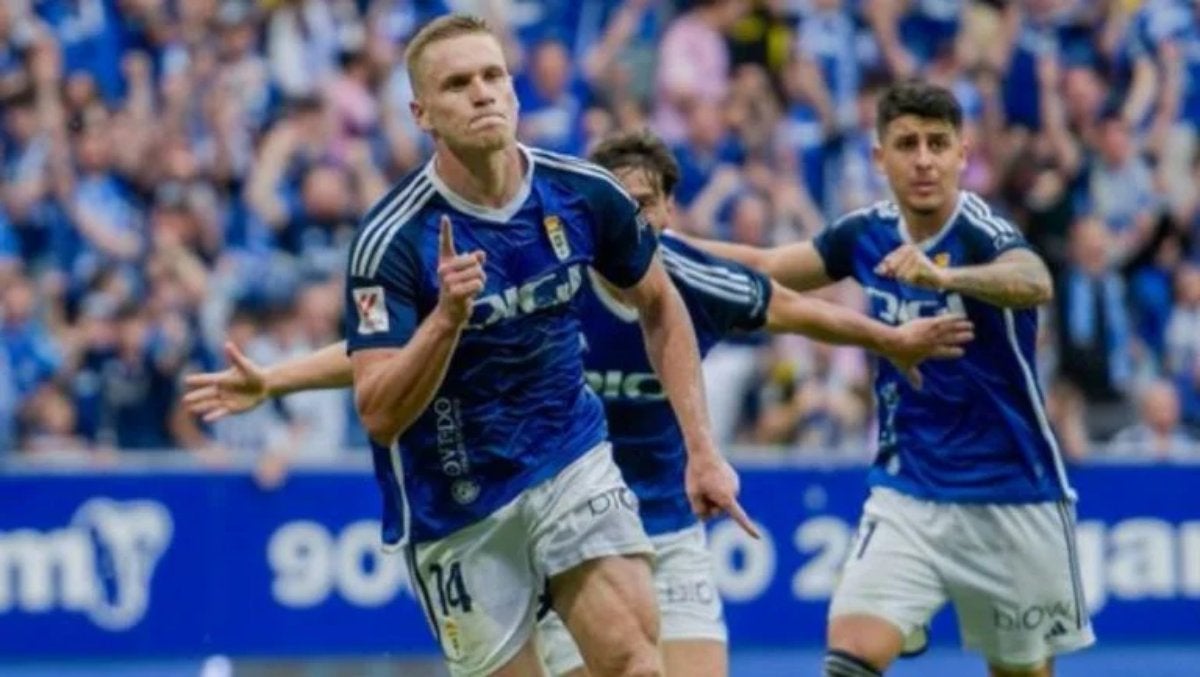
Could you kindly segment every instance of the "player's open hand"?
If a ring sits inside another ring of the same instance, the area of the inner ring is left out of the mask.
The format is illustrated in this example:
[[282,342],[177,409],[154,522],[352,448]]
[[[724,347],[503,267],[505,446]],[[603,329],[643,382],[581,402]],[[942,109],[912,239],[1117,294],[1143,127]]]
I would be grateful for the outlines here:
[[923,383],[917,365],[927,359],[955,359],[963,356],[966,344],[974,339],[973,323],[962,315],[945,314],[936,317],[920,318],[907,322],[895,329],[894,339],[885,352],[885,356],[903,372],[913,386],[919,389]]
[[943,268],[936,266],[920,248],[912,244],[905,244],[890,252],[875,268],[875,273],[882,276],[896,279],[904,283],[917,287],[942,291],[946,285],[947,271]]
[[453,322],[455,327],[461,327],[469,318],[473,299],[483,290],[486,280],[484,269],[485,253],[481,251],[476,251],[466,254],[457,254],[454,243],[452,224],[448,216],[442,215],[440,223],[438,269],[440,288],[438,306],[442,313]]
[[740,488],[740,481],[735,470],[725,459],[713,452],[699,458],[689,457],[687,464],[685,479],[686,490],[693,512],[699,517],[705,520],[716,517],[724,513],[728,514],[749,534],[756,539],[760,538],[760,534],[745,512],[737,499]]
[[184,379],[185,393],[182,402],[193,415],[200,416],[207,422],[212,422],[229,415],[243,412],[255,408],[269,397],[265,371],[247,357],[232,343],[225,343],[225,353],[232,366],[222,371],[189,375]]

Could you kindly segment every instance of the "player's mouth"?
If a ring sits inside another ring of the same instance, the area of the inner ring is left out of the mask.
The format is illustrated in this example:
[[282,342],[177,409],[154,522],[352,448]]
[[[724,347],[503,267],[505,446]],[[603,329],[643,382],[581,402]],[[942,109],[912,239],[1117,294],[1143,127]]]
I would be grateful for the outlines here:
[[938,188],[938,183],[933,180],[917,180],[911,183],[912,192],[921,196],[928,196],[937,192]]
[[472,118],[470,124],[473,126],[484,124],[503,123],[506,119],[502,113],[496,112],[492,112],[476,116]]

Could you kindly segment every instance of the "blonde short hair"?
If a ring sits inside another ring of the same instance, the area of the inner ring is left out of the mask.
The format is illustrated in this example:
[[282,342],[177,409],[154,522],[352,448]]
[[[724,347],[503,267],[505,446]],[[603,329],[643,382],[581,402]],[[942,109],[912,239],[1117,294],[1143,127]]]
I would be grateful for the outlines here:
[[414,92],[417,88],[417,78],[416,67],[425,50],[433,43],[460,36],[479,33],[496,36],[489,24],[483,18],[468,14],[449,14],[437,18],[424,25],[411,39],[405,51],[406,67]]

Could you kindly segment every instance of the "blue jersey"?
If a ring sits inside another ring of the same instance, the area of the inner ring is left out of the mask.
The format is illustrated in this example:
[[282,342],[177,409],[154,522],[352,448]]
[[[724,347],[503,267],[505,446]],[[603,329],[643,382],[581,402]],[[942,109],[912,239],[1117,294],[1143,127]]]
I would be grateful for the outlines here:
[[348,350],[402,347],[438,302],[437,264],[440,217],[450,216],[458,251],[485,251],[487,280],[430,406],[391,448],[375,453],[390,509],[400,513],[388,519],[392,543],[406,531],[414,543],[437,539],[490,515],[528,488],[552,477],[607,437],[602,403],[585,384],[575,297],[591,265],[617,286],[631,287],[646,273],[657,248],[654,233],[612,175],[582,160],[520,147],[528,168],[521,192],[502,210],[470,204],[445,187],[429,164],[400,183],[367,214],[350,250],[346,329]]
[[[589,384],[603,398],[614,456],[624,478],[639,500],[640,513],[645,529],[651,536],[679,530],[696,522],[684,489],[685,451],[681,429],[645,351],[642,333],[635,311],[617,302],[598,282],[592,273],[580,294],[580,310],[583,324],[584,360]],[[764,324],[770,296],[770,280],[739,265],[703,254],[667,233],[661,238],[663,261],[690,314],[701,355],[734,330],[754,331]]]
[[[950,311],[966,314],[975,325],[975,336],[961,359],[924,362],[921,367],[925,385],[916,391],[890,362],[879,360],[875,386],[879,423],[878,452],[868,480],[926,500],[957,502],[1020,503],[1062,499],[1074,495],[1067,483],[1063,461],[1048,422],[1035,372],[1036,309],[1005,309],[964,296],[916,288],[876,274],[874,269],[890,251],[910,241],[895,204],[884,202],[845,216],[813,241],[832,279],[854,277],[865,289],[873,317],[895,326],[918,316],[931,316]],[[953,216],[938,234],[920,245],[937,266],[963,266],[987,263],[1009,249],[1028,246],[1015,227],[995,215],[979,197],[963,191]]]

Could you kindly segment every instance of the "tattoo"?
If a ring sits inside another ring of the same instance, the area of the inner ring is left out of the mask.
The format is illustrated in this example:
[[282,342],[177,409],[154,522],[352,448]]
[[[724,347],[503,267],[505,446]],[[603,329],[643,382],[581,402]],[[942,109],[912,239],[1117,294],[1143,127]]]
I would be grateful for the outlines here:
[[1050,300],[1053,294],[1052,285],[1047,267],[1038,256],[1027,250],[1010,250],[989,264],[952,268],[947,290],[958,292],[997,306],[1008,308],[1025,308],[1034,307]]

